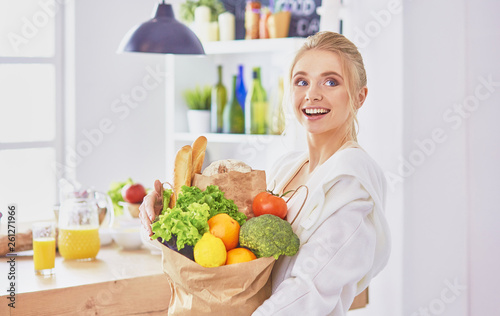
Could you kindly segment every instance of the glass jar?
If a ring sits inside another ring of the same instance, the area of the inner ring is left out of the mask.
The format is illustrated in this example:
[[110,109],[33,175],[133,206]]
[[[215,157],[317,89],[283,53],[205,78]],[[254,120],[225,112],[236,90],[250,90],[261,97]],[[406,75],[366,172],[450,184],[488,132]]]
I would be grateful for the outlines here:
[[104,203],[107,209],[113,212],[112,206],[109,202],[107,195],[97,192],[88,190],[84,191],[66,193],[60,206],[59,213],[58,226],[59,230],[58,235],[58,247],[60,255],[66,259],[91,260],[95,258],[100,249],[100,245],[99,228],[100,224],[99,215],[102,209],[102,203]]

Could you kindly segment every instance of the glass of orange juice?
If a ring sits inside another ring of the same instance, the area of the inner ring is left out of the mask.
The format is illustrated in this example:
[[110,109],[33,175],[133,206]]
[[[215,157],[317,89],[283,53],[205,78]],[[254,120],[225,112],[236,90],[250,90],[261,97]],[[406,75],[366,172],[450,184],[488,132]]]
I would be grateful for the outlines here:
[[55,236],[55,223],[51,222],[39,222],[33,224],[32,228],[33,242],[33,256],[35,273],[38,275],[48,276],[54,274],[56,249]]

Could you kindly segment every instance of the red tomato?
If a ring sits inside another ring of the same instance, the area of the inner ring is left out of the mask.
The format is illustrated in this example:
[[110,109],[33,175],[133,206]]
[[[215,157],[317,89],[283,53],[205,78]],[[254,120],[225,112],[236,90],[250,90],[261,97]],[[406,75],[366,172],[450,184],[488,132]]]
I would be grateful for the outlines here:
[[252,208],[253,212],[255,216],[259,216],[265,214],[271,214],[279,217],[284,219],[287,214],[287,205],[284,199],[280,197],[269,192],[262,192],[257,194],[253,201]]
[[135,183],[137,184],[128,184],[123,187],[121,191],[122,196],[124,200],[125,201],[129,203],[142,203],[143,199],[147,194],[146,189],[141,184]]

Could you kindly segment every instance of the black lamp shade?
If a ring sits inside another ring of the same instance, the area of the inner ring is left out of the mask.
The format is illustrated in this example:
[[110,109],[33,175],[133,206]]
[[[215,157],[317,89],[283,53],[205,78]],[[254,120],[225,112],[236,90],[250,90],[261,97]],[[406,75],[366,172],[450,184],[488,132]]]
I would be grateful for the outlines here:
[[129,31],[122,41],[118,50],[120,52],[141,52],[171,54],[205,54],[202,44],[195,34],[186,26],[175,19],[172,7],[168,4],[159,4],[154,17],[150,20],[135,27]]

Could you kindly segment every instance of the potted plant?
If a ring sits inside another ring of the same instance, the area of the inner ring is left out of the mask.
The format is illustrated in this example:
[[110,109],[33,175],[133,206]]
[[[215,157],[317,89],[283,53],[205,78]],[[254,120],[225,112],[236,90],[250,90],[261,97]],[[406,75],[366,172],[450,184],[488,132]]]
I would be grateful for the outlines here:
[[184,91],[184,96],[188,109],[187,115],[189,131],[192,133],[206,133],[210,132],[210,119],[211,97],[211,86],[205,86],[203,87],[197,86],[193,89],[188,89]]

